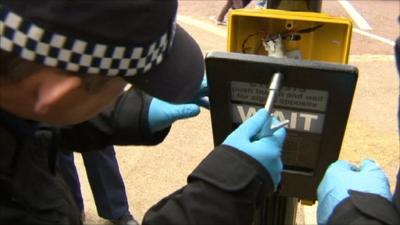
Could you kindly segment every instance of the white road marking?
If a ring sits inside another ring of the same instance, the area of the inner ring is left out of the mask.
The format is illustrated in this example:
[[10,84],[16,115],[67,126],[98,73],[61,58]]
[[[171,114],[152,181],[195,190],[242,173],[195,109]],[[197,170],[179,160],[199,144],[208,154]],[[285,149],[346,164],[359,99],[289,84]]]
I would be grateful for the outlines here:
[[363,54],[361,55],[350,55],[349,57],[349,61],[350,63],[359,62],[395,62],[395,56],[393,55],[387,55],[369,54]]
[[347,12],[360,29],[365,30],[372,30],[372,28],[368,23],[356,10],[350,3],[348,0],[340,0],[338,1]]
[[387,44],[391,46],[394,46],[395,44],[395,42],[386,38],[380,36],[364,31],[357,28],[353,28],[353,32],[366,36],[370,38],[381,42]]

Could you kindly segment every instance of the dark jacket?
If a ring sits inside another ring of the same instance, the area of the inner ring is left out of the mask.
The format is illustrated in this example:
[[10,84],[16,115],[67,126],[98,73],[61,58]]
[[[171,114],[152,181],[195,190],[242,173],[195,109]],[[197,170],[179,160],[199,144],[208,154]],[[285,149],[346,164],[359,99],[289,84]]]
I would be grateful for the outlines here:
[[0,150],[1,154],[0,167],[0,224],[79,224],[79,213],[71,196],[68,188],[64,183],[60,176],[55,172],[52,160],[55,159],[55,153],[52,144],[49,140],[51,137],[51,133],[47,131],[38,130],[27,136],[16,136],[10,129],[0,126]]
[[375,224],[388,224],[396,225],[400,224],[400,168],[397,175],[397,182],[392,202],[388,201],[387,199],[375,194],[366,193],[355,191],[349,191],[350,196],[340,203],[338,205],[334,210],[328,221],[328,225],[339,224],[352,224],[356,225]]
[[[69,127],[57,128],[34,124],[30,126],[25,125],[33,123],[15,118],[10,120],[13,116],[4,112],[0,114],[0,144],[1,148],[0,173],[0,224],[79,224],[79,212],[69,192],[55,170],[56,149],[71,149],[92,150],[99,149],[110,144],[117,145],[139,144],[152,145],[160,143],[168,133],[169,128],[155,134],[150,134],[147,122],[147,115],[150,101],[149,97],[139,92],[129,91],[119,98],[114,107],[90,121]],[[189,176],[187,185],[159,202],[146,213],[143,224],[251,224],[256,210],[265,198],[273,189],[272,181],[263,167],[253,159],[243,153],[226,146],[221,146],[212,151]],[[10,123],[6,121],[15,121]]]

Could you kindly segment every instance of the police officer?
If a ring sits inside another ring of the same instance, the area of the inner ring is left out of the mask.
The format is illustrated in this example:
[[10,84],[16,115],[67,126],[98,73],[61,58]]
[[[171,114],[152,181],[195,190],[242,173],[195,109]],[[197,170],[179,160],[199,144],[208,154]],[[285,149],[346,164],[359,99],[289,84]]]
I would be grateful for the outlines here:
[[[395,189],[394,195],[391,194],[388,180],[382,169],[373,160],[364,160],[359,167],[351,164],[346,161],[341,160],[332,164],[327,170],[321,183],[318,188],[318,205],[317,214],[318,224],[322,225],[329,224],[358,224],[362,225],[367,224],[400,224],[400,168],[397,175],[397,183]],[[397,66],[400,75],[400,39],[396,40],[395,51]],[[399,97],[399,110],[398,112],[399,126],[400,131],[400,95]]]
[[[201,52],[194,40],[181,28],[175,24],[177,1],[135,1],[104,1],[0,0],[0,137],[1,154],[0,169],[0,223],[59,224],[79,224],[79,211],[54,166],[57,150],[85,149],[90,150],[99,149],[108,145],[157,144],[164,139],[176,117],[158,107],[159,116],[152,120],[150,112],[154,101],[167,101],[177,103],[187,103],[202,96],[199,92],[204,67]],[[265,110],[261,110],[228,136],[222,145],[215,148],[188,177],[188,182],[185,186],[163,199],[148,211],[143,220],[143,224],[251,224],[256,211],[265,199],[278,185],[282,168],[280,153],[286,133],[283,127],[270,136],[255,140],[254,138],[271,118]],[[156,98],[151,97],[139,90],[122,93],[127,81]],[[191,104],[183,104],[189,107],[198,107]]]

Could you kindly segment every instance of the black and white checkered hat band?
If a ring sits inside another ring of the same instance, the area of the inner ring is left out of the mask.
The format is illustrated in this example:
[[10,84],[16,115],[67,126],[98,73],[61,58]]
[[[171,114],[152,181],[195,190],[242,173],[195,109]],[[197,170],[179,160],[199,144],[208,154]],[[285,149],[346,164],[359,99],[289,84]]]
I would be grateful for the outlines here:
[[82,40],[71,38],[61,34],[50,32],[30,22],[25,20],[19,15],[0,6],[0,49],[10,52],[14,52],[19,56],[24,59],[53,67],[57,67],[69,71],[87,74],[102,74],[112,76],[132,76],[146,73],[155,65],[161,63],[173,41],[176,27],[173,23],[171,30],[164,34],[157,40],[145,46],[113,46],[97,43],[93,43]]

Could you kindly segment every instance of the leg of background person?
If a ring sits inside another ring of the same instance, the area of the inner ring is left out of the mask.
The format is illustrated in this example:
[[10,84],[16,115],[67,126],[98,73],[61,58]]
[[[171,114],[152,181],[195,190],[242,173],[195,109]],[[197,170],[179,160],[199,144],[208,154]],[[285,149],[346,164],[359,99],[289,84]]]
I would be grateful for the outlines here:
[[232,0],[227,0],[226,3],[216,18],[216,20],[220,22],[224,21],[224,19],[229,10],[232,8],[233,4]]
[[112,221],[119,219],[125,216],[130,216],[128,203],[123,180],[120,173],[118,164],[113,146],[107,146],[104,150],[87,152],[82,154],[88,178],[92,191],[96,205],[98,214],[99,216]]
[[[84,205],[80,186],[80,183],[74,160],[73,152],[59,152],[58,157],[58,168],[60,173],[69,187],[70,187],[73,196],[76,203],[77,204],[82,216],[83,216],[84,209]],[[85,218],[80,218],[83,219]]]

